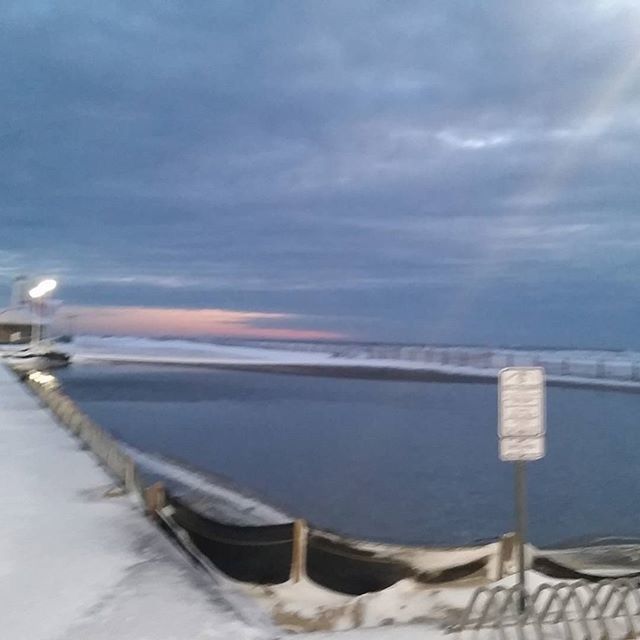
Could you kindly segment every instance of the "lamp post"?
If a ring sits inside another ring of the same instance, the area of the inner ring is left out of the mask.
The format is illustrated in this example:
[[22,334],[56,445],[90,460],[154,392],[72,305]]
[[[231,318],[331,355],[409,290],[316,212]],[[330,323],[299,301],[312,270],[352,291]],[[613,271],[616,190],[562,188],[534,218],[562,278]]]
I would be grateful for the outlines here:
[[[32,302],[31,307],[32,312],[31,343],[34,344],[40,341],[41,337],[41,326],[36,320],[34,309],[37,308],[37,303],[42,300],[45,296],[53,291],[57,286],[56,280],[50,279],[45,279],[40,282],[34,287],[29,290],[28,294]],[[37,340],[33,337],[36,335],[36,326],[37,328]],[[39,313],[39,317],[41,318],[41,313]]]

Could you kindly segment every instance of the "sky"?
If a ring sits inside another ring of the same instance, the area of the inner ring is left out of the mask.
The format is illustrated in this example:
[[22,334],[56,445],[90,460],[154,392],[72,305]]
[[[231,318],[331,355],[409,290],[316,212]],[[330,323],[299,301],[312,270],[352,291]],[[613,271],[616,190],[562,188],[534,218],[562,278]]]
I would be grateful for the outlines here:
[[58,277],[61,297],[74,311],[79,329],[109,332],[109,316],[120,333],[242,333],[246,335],[416,342],[639,348],[637,321],[640,263],[640,4],[634,1],[483,0],[256,0],[123,1],[4,0],[0,40],[0,297],[8,296],[11,278],[19,273]]

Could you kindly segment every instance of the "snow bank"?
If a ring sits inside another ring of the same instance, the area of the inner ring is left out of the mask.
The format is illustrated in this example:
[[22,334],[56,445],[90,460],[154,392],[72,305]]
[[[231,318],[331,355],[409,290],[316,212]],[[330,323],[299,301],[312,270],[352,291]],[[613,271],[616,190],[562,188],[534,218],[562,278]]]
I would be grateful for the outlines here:
[[[267,587],[248,587],[249,592],[260,600],[270,609],[275,620],[284,627],[293,630],[307,629],[315,632],[308,636],[304,633],[299,637],[319,639],[339,637],[327,630],[340,631],[339,639],[352,640],[386,638],[402,640],[418,638],[427,639],[451,637],[449,630],[452,624],[459,622],[461,615],[469,604],[477,584],[473,582],[453,587],[435,588],[406,579],[380,592],[356,596],[346,596],[322,588],[308,579],[299,582]],[[534,571],[527,571],[527,588],[532,591],[542,584],[558,583]],[[509,576],[494,584],[509,587],[516,583],[516,576]]]
[[[165,340],[131,337],[102,337],[80,336],[67,347],[77,361],[101,361],[154,363],[161,362],[180,364],[288,362],[296,363],[309,360],[306,354],[284,350],[275,351],[266,349],[199,342],[185,340]],[[314,354],[313,362],[326,360],[331,354]]]

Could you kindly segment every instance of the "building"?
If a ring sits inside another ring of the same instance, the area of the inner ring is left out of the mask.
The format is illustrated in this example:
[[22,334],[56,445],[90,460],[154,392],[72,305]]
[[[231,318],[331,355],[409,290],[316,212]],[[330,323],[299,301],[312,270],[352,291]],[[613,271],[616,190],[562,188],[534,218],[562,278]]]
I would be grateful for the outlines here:
[[49,321],[35,314],[32,302],[28,296],[29,284],[28,280],[21,276],[14,280],[9,307],[0,310],[0,344],[25,344],[31,341],[33,330],[38,337],[43,334],[43,326]]
[[32,334],[32,314],[29,307],[12,307],[0,310],[0,344],[21,344],[30,342]]

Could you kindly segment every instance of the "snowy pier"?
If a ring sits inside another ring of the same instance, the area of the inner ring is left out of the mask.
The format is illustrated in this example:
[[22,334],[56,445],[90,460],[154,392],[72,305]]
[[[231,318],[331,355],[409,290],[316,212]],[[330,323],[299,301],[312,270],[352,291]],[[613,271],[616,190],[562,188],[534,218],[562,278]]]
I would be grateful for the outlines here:
[[[0,536],[0,590],[2,638],[19,640],[140,640],[221,639],[260,640],[276,636],[275,628],[245,619],[253,604],[240,594],[229,595],[227,586],[218,586],[191,565],[184,556],[146,517],[130,496],[111,491],[114,481],[79,444],[58,426],[48,410],[40,407],[37,401],[9,370],[0,364],[0,465],[2,473],[2,532]],[[238,597],[247,611],[238,612]]]

